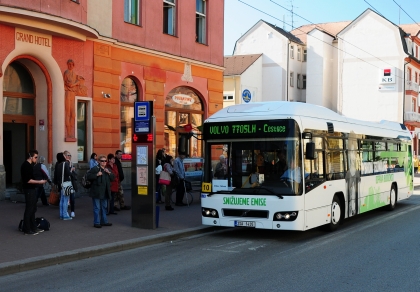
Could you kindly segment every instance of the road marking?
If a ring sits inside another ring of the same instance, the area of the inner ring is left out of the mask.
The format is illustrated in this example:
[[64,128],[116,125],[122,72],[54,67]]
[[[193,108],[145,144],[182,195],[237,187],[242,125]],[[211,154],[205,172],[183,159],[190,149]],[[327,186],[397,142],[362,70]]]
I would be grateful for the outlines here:
[[228,250],[216,249],[204,248],[201,250],[208,251],[216,251],[220,252],[233,253],[238,253],[241,251]]
[[263,248],[267,245],[265,244],[262,245],[254,247],[248,248],[250,250],[255,251],[260,248]]

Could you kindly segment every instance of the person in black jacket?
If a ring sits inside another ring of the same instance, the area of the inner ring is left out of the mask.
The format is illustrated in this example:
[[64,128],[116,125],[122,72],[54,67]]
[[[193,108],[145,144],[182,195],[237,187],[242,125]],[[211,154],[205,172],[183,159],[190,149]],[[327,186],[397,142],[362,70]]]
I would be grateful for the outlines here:
[[117,165],[119,176],[118,192],[116,194],[114,204],[114,210],[118,211],[123,210],[129,210],[132,208],[129,206],[125,205],[124,199],[124,195],[121,183],[124,179],[124,175],[121,162],[122,156],[122,151],[120,150],[116,150],[115,155],[115,164]]
[[[42,155],[38,157],[38,161],[33,167],[35,180],[45,180],[49,182],[51,185],[51,181],[47,174],[43,171],[42,166],[43,162],[44,164],[45,159]],[[49,206],[46,196],[45,192],[44,185],[38,185],[36,186],[37,200],[37,202],[40,197],[42,202],[43,206]]]
[[25,195],[25,207],[23,227],[23,231],[25,235],[36,235],[43,230],[37,228],[35,221],[36,206],[37,200],[35,187],[38,185],[42,185],[47,182],[44,180],[35,180],[34,177],[33,164],[37,161],[38,155],[38,150],[31,150],[28,154],[28,156],[21,166],[21,175],[22,185],[23,191]]

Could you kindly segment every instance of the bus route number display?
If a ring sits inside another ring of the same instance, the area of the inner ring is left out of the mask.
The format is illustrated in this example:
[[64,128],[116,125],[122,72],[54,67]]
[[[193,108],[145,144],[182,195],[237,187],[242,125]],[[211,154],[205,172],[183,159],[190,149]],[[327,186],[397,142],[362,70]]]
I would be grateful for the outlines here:
[[223,138],[230,137],[228,138],[243,137],[263,137],[286,136],[289,131],[293,128],[294,130],[294,124],[290,121],[246,121],[240,122],[218,123],[212,123],[204,124],[204,133],[205,139]]

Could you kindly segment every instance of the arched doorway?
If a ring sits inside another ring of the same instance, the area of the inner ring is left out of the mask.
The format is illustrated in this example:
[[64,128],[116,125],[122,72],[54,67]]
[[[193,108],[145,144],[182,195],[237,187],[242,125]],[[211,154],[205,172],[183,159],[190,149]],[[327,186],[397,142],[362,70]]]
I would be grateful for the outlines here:
[[[165,147],[170,155],[177,156],[177,143],[180,133],[185,133],[184,126],[187,124],[191,124],[194,135],[201,135],[200,129],[202,125],[203,121],[204,108],[197,92],[192,88],[181,86],[182,87],[177,87],[171,90],[166,97],[165,102]],[[187,148],[189,157],[202,157],[202,145],[201,140],[191,138],[188,142]]]
[[6,69],[4,74],[3,87],[3,155],[6,174],[6,185],[7,187],[19,184],[20,180],[20,163],[26,156],[30,149],[35,148],[35,111],[36,113],[35,103],[36,93],[34,80],[28,69],[20,61],[13,61]]

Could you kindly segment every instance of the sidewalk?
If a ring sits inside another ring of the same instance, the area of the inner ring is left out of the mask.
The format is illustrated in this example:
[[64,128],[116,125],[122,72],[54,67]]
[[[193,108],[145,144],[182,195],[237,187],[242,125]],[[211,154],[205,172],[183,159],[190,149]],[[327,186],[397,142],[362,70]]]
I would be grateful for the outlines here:
[[[117,215],[109,215],[108,219],[113,225],[109,227],[103,227],[99,229],[93,227],[93,215],[91,198],[86,194],[76,200],[75,212],[76,216],[73,220],[65,221],[59,219],[59,208],[55,206],[43,206],[39,199],[36,217],[45,217],[51,223],[51,230],[35,236],[24,235],[18,231],[18,225],[23,216],[25,204],[8,201],[0,201],[0,212],[2,220],[2,238],[0,244],[0,276],[41,267],[82,259],[103,254],[125,250],[151,244],[177,239],[182,237],[210,231],[214,228],[202,226],[201,221],[201,207],[200,196],[199,192],[194,192],[194,201],[190,206],[180,207],[174,206],[175,211],[166,211],[164,205],[160,205],[159,229],[151,230],[135,228],[131,227],[131,210],[119,211]],[[124,195],[127,205],[131,205],[131,190],[125,190]]]
[[[59,219],[59,209],[55,206],[43,206],[39,199],[36,217],[45,217],[51,224],[51,230],[35,236],[25,236],[17,230],[19,222],[23,216],[25,203],[14,203],[8,200],[0,202],[0,212],[2,220],[2,238],[0,242],[0,276],[13,273],[67,262],[138,247],[156,243],[179,239],[183,237],[215,230],[215,228],[203,226],[201,222],[200,192],[194,192],[194,201],[190,206],[180,207],[174,206],[175,211],[165,211],[164,205],[160,205],[159,228],[154,230],[140,229],[131,227],[131,211],[119,211],[117,215],[109,215],[108,219],[114,226],[98,229],[93,227],[92,200],[85,194],[81,197],[76,199],[76,205],[75,210],[76,216],[73,220],[65,221]],[[414,189],[420,189],[420,174],[415,174],[414,181]],[[131,190],[125,190],[125,198],[127,205],[131,205]]]

